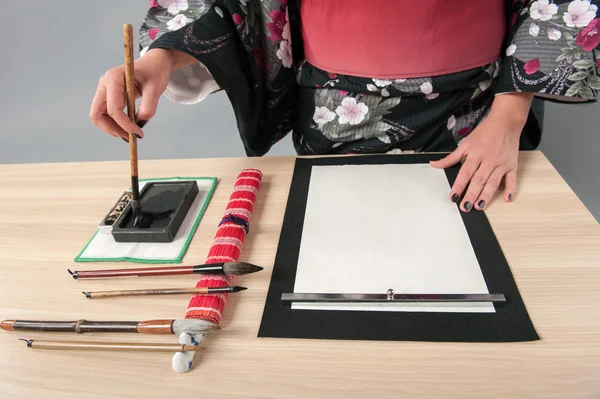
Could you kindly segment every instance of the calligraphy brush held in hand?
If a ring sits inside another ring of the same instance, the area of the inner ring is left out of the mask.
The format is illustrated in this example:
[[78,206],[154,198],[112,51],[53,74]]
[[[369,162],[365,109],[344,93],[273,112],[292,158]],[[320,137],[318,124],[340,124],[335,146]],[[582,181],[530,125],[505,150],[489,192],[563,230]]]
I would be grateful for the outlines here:
[[219,263],[188,266],[173,266],[145,268],[112,269],[102,270],[74,271],[68,270],[74,279],[97,278],[126,277],[165,276],[174,275],[197,274],[208,274],[243,275],[253,273],[263,270],[263,268],[246,262],[230,262],[228,263]]
[[[124,37],[125,72],[126,99],[128,115],[131,122],[136,123],[135,118],[135,82],[133,60],[133,30],[132,25],[126,24],[123,29]],[[139,196],[138,160],[136,135],[132,132],[129,132],[130,167],[131,171],[132,198],[130,201],[131,208],[133,215],[133,227],[140,227],[145,224]]]
[[86,297],[91,299],[102,298],[126,296],[155,295],[187,294],[205,294],[228,293],[234,293],[248,289],[246,287],[234,286],[229,286],[227,287],[217,287],[211,288],[207,287],[179,288],[148,289],[128,290],[119,290],[88,292],[82,292]]

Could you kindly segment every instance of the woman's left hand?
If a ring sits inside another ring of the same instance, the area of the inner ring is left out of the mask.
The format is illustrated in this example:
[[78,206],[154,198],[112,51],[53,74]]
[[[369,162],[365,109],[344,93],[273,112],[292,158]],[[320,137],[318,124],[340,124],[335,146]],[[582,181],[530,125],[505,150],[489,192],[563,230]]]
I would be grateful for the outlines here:
[[519,150],[520,135],[525,124],[533,95],[525,93],[517,93],[497,96],[487,117],[464,139],[456,150],[441,160],[430,162],[434,168],[449,168],[463,161],[462,166],[449,195],[450,199],[456,203],[464,193],[460,207],[464,211],[469,212],[474,208],[478,210],[485,210],[504,179],[505,183],[504,196],[505,201],[512,201],[517,187],[517,169]]

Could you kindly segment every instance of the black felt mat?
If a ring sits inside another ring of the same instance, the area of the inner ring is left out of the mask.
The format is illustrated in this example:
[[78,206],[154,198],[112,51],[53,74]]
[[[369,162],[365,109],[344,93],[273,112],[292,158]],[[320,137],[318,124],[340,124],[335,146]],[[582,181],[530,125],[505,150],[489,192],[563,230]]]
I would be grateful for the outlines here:
[[[398,156],[390,155],[305,159],[298,159],[296,163],[274,267],[258,337],[364,340],[393,340],[463,342],[506,342],[531,341],[539,339],[525,307],[507,262],[485,214],[480,211],[460,212],[490,293],[503,293],[507,300],[506,304],[496,306],[496,313],[444,313],[305,310],[292,310],[290,302],[285,304],[281,301],[281,293],[293,291],[312,165],[402,164],[427,163],[432,160],[441,159],[443,155],[416,154]],[[446,170],[446,175],[451,185],[457,176],[459,166]]]

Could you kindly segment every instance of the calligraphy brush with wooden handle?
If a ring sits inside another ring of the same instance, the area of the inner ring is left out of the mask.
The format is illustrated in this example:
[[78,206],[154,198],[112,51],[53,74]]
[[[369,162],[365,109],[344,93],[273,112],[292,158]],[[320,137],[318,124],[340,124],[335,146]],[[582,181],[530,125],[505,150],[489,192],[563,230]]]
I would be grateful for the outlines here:
[[216,263],[187,266],[165,266],[146,268],[105,269],[98,270],[78,271],[72,271],[68,269],[69,274],[75,279],[107,278],[116,277],[143,277],[195,274],[214,274],[237,275],[242,275],[254,273],[263,270],[263,268],[246,262],[226,262],[224,263]]
[[122,321],[91,321],[82,319],[75,321],[48,321],[26,320],[5,320],[0,323],[0,328],[7,331],[35,331],[58,332],[94,333],[130,333],[153,334],[169,335],[173,334],[177,335],[191,330],[201,334],[220,329],[216,324],[206,321],[193,319],[173,320]]
[[210,287],[172,288],[137,289],[135,290],[120,290],[98,291],[82,292],[86,297],[91,299],[102,298],[128,296],[164,295],[188,294],[189,295],[208,295],[220,293],[234,293],[248,289],[246,287],[234,286],[228,286],[226,287]]
[[58,341],[53,341],[26,339],[20,338],[27,343],[27,347],[37,349],[84,350],[106,350],[129,351],[147,351],[170,352],[203,351],[208,348],[194,345],[182,344],[147,343],[103,342],[90,342],[76,341],[72,342]]
[[[132,123],[136,123],[135,108],[135,82],[133,60],[133,28],[131,24],[126,24],[123,29],[124,37],[125,73],[126,100],[128,116]],[[129,134],[129,146],[131,175],[132,197],[130,204],[133,215],[133,227],[139,227],[144,224],[143,213],[139,197],[138,157],[137,150],[137,142],[136,135],[130,131]]]

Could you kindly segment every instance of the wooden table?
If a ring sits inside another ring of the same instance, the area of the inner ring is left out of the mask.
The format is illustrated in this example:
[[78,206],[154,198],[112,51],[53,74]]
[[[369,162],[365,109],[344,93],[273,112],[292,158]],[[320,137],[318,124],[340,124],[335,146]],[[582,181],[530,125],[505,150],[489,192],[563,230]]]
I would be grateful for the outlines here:
[[[183,175],[219,177],[217,189],[184,260],[185,264],[203,262],[239,171],[245,167],[258,167],[264,172],[264,180],[252,220],[252,230],[243,248],[242,259],[266,267],[263,272],[235,279],[250,290],[230,297],[222,321],[223,331],[209,335],[203,343],[210,349],[196,357],[196,368],[183,375],[171,371],[171,353],[49,351],[28,349],[18,338],[93,340],[140,340],[175,343],[174,336],[111,335],[38,333],[28,334],[0,331],[0,398],[186,398],[315,398],[319,397],[396,398],[600,398],[600,226],[540,152],[522,154],[520,162],[520,189],[514,204],[497,199],[487,213],[509,262],[536,329],[542,337],[538,342],[486,344],[399,342],[379,342],[259,339],[257,335],[280,232],[295,158],[168,160],[140,162],[141,177],[163,177]],[[197,279],[190,276],[159,278],[72,281],[66,269],[123,267],[131,264],[74,264],[73,259],[93,234],[100,219],[129,183],[127,162],[96,163],[9,165],[0,167],[0,319],[47,319],[136,320],[183,317],[189,296],[147,297],[86,300],[80,291],[137,287],[188,286]]]

